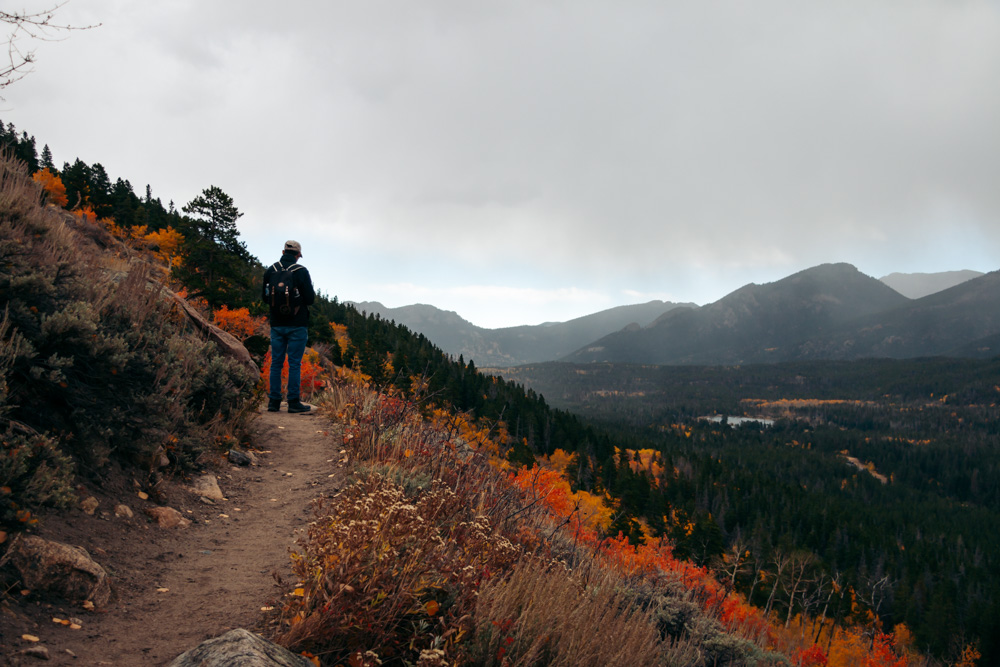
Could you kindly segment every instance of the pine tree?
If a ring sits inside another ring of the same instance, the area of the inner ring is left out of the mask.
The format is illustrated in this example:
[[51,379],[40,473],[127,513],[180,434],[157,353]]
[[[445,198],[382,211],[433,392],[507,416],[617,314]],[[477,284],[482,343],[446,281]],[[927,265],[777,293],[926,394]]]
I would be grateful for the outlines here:
[[56,173],[56,171],[49,145],[45,144],[41,153],[40,167],[49,169],[51,172]]
[[187,220],[189,228],[183,230],[186,244],[182,281],[195,289],[194,295],[203,296],[213,307],[231,302],[232,292],[248,292],[253,279],[247,271],[247,264],[254,260],[240,239],[236,221],[243,215],[235,205],[233,199],[218,187],[210,186],[181,209],[190,216]]

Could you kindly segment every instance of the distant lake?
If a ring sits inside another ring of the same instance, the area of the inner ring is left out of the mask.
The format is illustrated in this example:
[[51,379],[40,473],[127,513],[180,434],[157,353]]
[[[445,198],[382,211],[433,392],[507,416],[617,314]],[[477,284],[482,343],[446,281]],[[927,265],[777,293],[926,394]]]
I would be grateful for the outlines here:
[[715,423],[721,423],[725,418],[729,426],[734,428],[744,423],[756,423],[768,427],[773,426],[775,420],[762,418],[730,416],[726,417],[722,415],[716,415],[711,417],[704,417],[702,418]]

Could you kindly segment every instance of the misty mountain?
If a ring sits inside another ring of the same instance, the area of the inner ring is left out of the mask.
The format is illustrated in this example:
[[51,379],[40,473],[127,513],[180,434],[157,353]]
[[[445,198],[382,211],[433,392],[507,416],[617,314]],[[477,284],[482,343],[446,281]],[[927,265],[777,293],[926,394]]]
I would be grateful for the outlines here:
[[1000,273],[986,274],[922,299],[912,300],[848,264],[826,264],[765,285],[750,284],[701,309],[673,309],[646,327],[616,332],[567,356],[564,360],[577,362],[598,361],[664,364],[740,364],[823,358],[911,357],[975,351],[988,355],[992,337],[1000,332]]
[[944,290],[972,279],[984,275],[980,272],[967,270],[932,273],[894,273],[884,276],[879,280],[903,295],[911,299],[918,299]]
[[491,329],[476,326],[452,311],[445,311],[429,305],[419,304],[390,309],[377,302],[355,303],[356,308],[395,322],[425,336],[447,353],[473,361],[479,366],[500,367],[558,359],[601,337],[629,326],[643,327],[674,308],[698,307],[693,304],[678,304],[660,301],[652,301],[642,304],[620,306],[564,322]]
[[1000,353],[1000,271],[984,274],[944,290],[910,302],[901,307],[863,317],[837,331],[835,335],[819,336],[800,345],[797,358],[823,358],[846,359],[870,357],[908,358],[939,355],[993,357]]

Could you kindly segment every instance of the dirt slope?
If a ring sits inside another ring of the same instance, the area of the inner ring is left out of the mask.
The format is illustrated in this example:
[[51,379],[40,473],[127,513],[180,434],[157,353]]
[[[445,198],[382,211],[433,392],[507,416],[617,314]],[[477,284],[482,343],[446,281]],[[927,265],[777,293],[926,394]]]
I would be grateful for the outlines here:
[[[309,507],[312,498],[338,490],[344,482],[343,468],[338,467],[340,443],[328,420],[316,414],[262,413],[257,425],[258,465],[240,468],[221,461],[215,472],[225,499],[210,506],[182,486],[183,480],[170,484],[158,503],[176,508],[193,523],[186,528],[162,529],[142,514],[154,501],[141,499],[129,484],[94,494],[101,503],[94,517],[75,509],[62,517],[47,517],[38,533],[43,537],[84,547],[112,575],[116,596],[105,609],[93,613],[68,605],[49,604],[14,592],[0,607],[0,658],[8,664],[41,665],[40,659],[21,655],[30,646],[47,646],[52,665],[162,665],[200,642],[235,627],[254,628],[261,620],[261,608],[277,600],[288,588],[291,577],[288,552],[312,518]],[[115,517],[114,508],[119,502],[129,505],[136,515],[130,519]],[[76,630],[54,623],[51,618],[79,618],[82,629]],[[22,633],[39,637],[37,645],[21,639]],[[281,577],[287,585],[278,587],[274,575]]]

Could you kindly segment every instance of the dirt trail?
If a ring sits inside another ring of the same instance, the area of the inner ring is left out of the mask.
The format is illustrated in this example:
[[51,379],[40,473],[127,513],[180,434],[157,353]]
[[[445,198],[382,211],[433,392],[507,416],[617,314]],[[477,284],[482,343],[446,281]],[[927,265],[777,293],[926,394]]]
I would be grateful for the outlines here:
[[[114,494],[96,496],[102,503],[95,517],[74,509],[67,517],[46,520],[41,536],[85,547],[112,575],[116,596],[103,612],[93,613],[77,608],[29,601],[28,605],[4,605],[0,621],[3,649],[0,657],[12,664],[41,664],[38,659],[18,655],[30,645],[21,639],[23,632],[37,636],[50,653],[49,665],[162,665],[204,640],[236,627],[254,628],[260,622],[262,607],[278,599],[292,582],[288,553],[311,519],[309,504],[313,498],[334,492],[343,486],[344,472],[338,465],[340,444],[327,419],[315,414],[262,413],[256,427],[255,447],[260,450],[257,466],[237,467],[225,462],[215,473],[226,499],[210,505],[180,486],[170,487],[162,503],[176,508],[193,522],[188,528],[161,529],[141,512],[153,502],[141,500],[130,490],[126,500]],[[116,518],[113,507],[123,501],[136,512],[133,519]],[[82,630],[73,630],[51,621],[52,617],[81,619]],[[273,573],[285,580],[286,587],[277,586]]]

